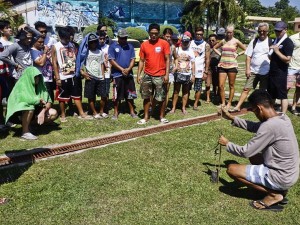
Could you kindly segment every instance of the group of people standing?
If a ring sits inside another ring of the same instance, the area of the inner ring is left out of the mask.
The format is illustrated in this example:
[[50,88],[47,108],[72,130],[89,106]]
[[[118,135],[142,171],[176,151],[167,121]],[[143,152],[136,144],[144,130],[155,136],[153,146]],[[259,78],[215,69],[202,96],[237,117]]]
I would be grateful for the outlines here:
[[[47,36],[47,25],[41,21],[35,22],[35,28],[24,25],[19,28],[15,42],[11,41],[12,32],[9,22],[0,20],[1,42],[4,50],[0,53],[1,71],[1,98],[5,104],[8,99],[5,122],[12,125],[20,120],[23,126],[22,137],[26,139],[37,139],[29,130],[29,125],[31,121],[39,118],[40,112],[44,112],[47,119],[55,119],[59,114],[50,106],[55,99],[59,101],[60,113],[59,118],[61,122],[67,122],[66,111],[66,104],[72,106],[73,100],[77,110],[79,119],[109,118],[107,108],[110,91],[110,82],[112,86],[114,109],[111,119],[117,120],[119,115],[119,105],[122,100],[126,100],[131,118],[137,118],[134,107],[134,101],[137,97],[133,71],[136,55],[133,47],[127,40],[129,35],[125,29],[120,29],[117,34],[117,40],[113,42],[107,35],[107,28],[104,24],[97,27],[97,32],[87,34],[79,46],[74,40],[74,30],[70,27],[63,27],[58,30],[59,41]],[[296,90],[292,112],[297,115],[296,105],[299,98],[299,51],[299,33],[290,38],[286,36],[287,27],[285,23],[281,21],[275,24],[276,39],[274,42],[268,37],[269,27],[267,23],[260,23],[258,27],[258,37],[251,41],[247,47],[234,37],[234,25],[219,29],[216,34],[211,34],[208,38],[208,43],[204,39],[204,27],[197,27],[194,31],[194,35],[187,31],[180,38],[169,28],[165,29],[161,38],[159,24],[150,24],[148,32],[150,38],[141,44],[136,82],[140,84],[140,91],[143,101],[144,117],[136,123],[141,124],[146,124],[150,118],[151,111],[159,104],[159,119],[162,124],[170,122],[165,118],[171,84],[174,83],[171,108],[169,114],[175,113],[179,97],[179,93],[182,88],[182,101],[181,108],[183,115],[187,114],[187,107],[191,89],[195,91],[193,110],[199,110],[199,102],[203,84],[205,80],[206,103],[211,103],[211,97],[219,98],[222,107],[226,106],[230,113],[239,111],[250,90],[260,83],[260,88],[268,90],[274,100],[280,98],[283,112],[287,112],[287,90],[296,82]],[[238,104],[233,108],[232,103],[235,90],[235,81],[238,70],[237,57],[246,53],[246,73],[247,80]],[[32,94],[40,98],[39,103],[31,101],[29,109],[23,106],[22,98],[8,97],[10,93],[15,93],[11,96],[18,96],[24,92],[19,83],[30,82],[30,79],[23,79],[23,74],[32,74],[34,81],[29,85],[45,87],[41,93],[33,92],[28,99],[35,99]],[[91,115],[86,114],[82,106],[82,91],[87,99]],[[225,97],[225,83],[228,76],[229,98],[227,103]],[[101,97],[99,111],[95,108],[96,96]],[[82,88],[82,78],[84,78],[84,92]],[[48,95],[44,95],[45,89]],[[41,120],[36,121],[41,124]]]

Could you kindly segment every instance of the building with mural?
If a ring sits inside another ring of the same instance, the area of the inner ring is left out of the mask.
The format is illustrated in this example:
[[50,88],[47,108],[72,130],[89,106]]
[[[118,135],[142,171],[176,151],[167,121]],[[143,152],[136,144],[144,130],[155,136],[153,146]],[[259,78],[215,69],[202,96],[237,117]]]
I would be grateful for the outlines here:
[[13,8],[15,10],[25,18],[25,22],[32,26],[35,22],[39,20],[44,22],[55,30],[56,27],[67,26],[71,26],[81,30],[83,28],[92,24],[97,24],[98,22],[99,15],[108,17],[114,20],[119,27],[138,26],[146,28],[150,23],[154,22],[162,24],[170,24],[180,27],[180,18],[182,13],[184,2],[183,0],[91,0],[87,1],[81,0],[12,0]]

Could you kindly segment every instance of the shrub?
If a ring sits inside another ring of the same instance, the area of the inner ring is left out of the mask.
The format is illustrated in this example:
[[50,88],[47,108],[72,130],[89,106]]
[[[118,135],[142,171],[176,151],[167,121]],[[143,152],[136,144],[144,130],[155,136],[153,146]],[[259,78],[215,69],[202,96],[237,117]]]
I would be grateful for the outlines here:
[[144,30],[140,28],[132,27],[129,27],[125,28],[128,33],[130,38],[135,39],[141,41],[147,39],[148,39],[148,33]]
[[[83,30],[83,37],[87,35],[88,33],[93,32],[95,33],[97,30],[97,26],[99,25],[95,24],[92,24],[94,25],[91,25],[87,27]],[[108,28],[108,33],[107,33],[110,38],[114,38],[114,35],[112,30],[109,26]]]
[[172,29],[172,30],[174,34],[178,34],[179,33],[176,27],[175,27],[171,25],[160,25],[160,35],[163,35],[163,32],[165,28],[169,28]]
[[244,33],[240,30],[236,29],[234,31],[234,37],[241,41],[243,44],[245,40],[245,38]]

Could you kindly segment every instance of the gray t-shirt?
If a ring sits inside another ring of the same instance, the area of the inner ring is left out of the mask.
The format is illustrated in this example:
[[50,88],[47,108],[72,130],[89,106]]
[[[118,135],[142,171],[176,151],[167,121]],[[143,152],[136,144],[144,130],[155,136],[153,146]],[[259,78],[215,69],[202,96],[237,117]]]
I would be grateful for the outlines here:
[[[23,69],[16,72],[18,73],[14,76],[16,80],[17,79],[20,77],[24,69],[28,67],[28,66],[32,66],[33,63],[30,52],[31,48],[28,46],[21,45],[18,43],[14,43],[6,48],[3,52],[0,53],[0,60],[3,61],[8,64],[13,66],[17,66],[19,64]],[[10,59],[11,55],[13,57],[14,61]]]
[[242,147],[231,142],[227,143],[227,151],[235,155],[247,158],[251,157],[259,153],[263,153],[264,165],[269,168],[269,176],[270,180],[284,188],[288,189],[297,182],[299,175],[299,148],[292,124],[288,116],[282,113],[277,116],[273,117],[262,123],[258,122],[247,121],[241,118],[235,117],[233,125],[255,133],[254,137],[246,144]]

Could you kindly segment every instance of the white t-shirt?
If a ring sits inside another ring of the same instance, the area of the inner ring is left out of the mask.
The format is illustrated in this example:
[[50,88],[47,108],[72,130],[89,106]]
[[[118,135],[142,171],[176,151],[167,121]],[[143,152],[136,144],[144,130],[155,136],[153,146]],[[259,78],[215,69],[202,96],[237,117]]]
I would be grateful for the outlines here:
[[204,40],[202,44],[196,45],[194,41],[195,40],[192,40],[190,46],[190,47],[193,51],[195,56],[195,78],[202,78],[203,76],[204,69],[205,65],[205,48],[207,43]]
[[269,50],[269,41],[267,37],[263,42],[258,39],[254,49],[253,50],[253,45],[254,39],[250,42],[246,50],[245,54],[250,57],[251,57],[250,65],[250,69],[252,73],[257,74],[264,75],[268,74],[270,67],[270,61],[268,56]]
[[289,63],[289,68],[290,68],[298,70],[300,69],[300,33],[297,33],[295,34],[291,36],[290,35],[290,39],[293,41],[294,47],[294,49],[290,64]]
[[88,56],[86,60],[86,64],[85,66],[89,75],[90,75],[96,79],[104,79],[103,72],[101,66],[103,62],[104,64],[104,53],[100,50],[98,49],[94,51],[89,50]]
[[111,64],[109,62],[108,57],[108,53],[109,45],[105,44],[104,46],[101,46],[101,50],[104,54],[104,63],[106,70],[104,74],[105,76],[105,78],[110,78],[111,72]]
[[187,75],[191,75],[192,73],[192,62],[196,61],[195,60],[195,56],[193,50],[190,48],[183,50],[180,46],[177,50],[177,55],[178,65],[177,72],[181,74]]
[[55,44],[58,42],[53,38],[48,36],[46,36],[44,42],[44,44],[50,48]]

